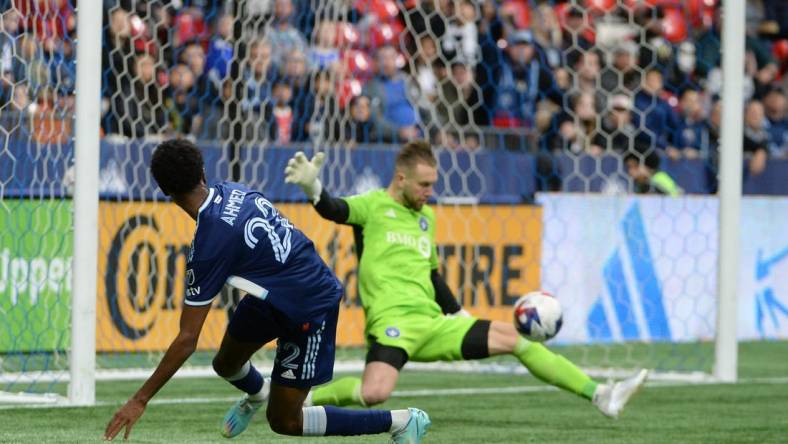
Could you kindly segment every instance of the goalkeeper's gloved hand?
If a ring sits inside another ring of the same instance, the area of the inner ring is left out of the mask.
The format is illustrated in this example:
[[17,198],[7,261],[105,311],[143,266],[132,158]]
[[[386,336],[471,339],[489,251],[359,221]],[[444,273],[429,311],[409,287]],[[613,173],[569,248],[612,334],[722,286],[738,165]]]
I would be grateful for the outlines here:
[[311,160],[308,160],[303,152],[299,151],[289,160],[285,170],[285,182],[297,185],[303,190],[309,200],[314,204],[318,204],[322,190],[322,185],[318,177],[322,165],[324,161],[325,156],[323,152],[316,153]]

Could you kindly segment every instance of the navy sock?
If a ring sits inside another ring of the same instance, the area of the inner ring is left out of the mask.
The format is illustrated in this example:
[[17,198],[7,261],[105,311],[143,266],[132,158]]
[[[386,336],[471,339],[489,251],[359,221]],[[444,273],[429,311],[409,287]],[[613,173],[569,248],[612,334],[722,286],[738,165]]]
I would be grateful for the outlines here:
[[263,384],[263,378],[259,371],[248,362],[247,362],[237,374],[230,377],[226,378],[230,383],[245,393],[252,395],[259,393],[261,391]]
[[389,432],[392,423],[392,419],[390,411],[382,410],[359,410],[345,409],[332,406],[324,406],[326,418],[325,433],[326,436],[335,435],[344,436],[374,434]]

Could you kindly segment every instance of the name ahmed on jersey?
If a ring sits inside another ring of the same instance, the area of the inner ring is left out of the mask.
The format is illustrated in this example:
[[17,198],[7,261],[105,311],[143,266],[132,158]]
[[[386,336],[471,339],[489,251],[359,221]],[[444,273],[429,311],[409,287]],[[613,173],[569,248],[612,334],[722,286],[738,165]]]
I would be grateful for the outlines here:
[[233,226],[244,199],[246,192],[238,189],[232,189],[223,209],[221,219],[229,225]]

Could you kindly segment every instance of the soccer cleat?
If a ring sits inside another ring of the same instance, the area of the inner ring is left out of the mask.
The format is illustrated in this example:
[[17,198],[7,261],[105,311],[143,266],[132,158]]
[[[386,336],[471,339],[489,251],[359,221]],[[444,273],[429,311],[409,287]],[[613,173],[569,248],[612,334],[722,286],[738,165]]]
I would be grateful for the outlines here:
[[416,408],[409,408],[411,416],[407,424],[401,429],[392,433],[392,444],[416,444],[420,443],[422,438],[426,435],[427,431],[431,424],[429,417],[426,412]]
[[222,435],[227,438],[232,438],[243,432],[248,426],[253,416],[265,403],[265,401],[255,401],[249,400],[247,396],[244,396],[228,411],[224,418],[222,430]]
[[593,397],[593,404],[606,416],[617,419],[629,399],[637,393],[644,383],[648,375],[647,369],[641,369],[636,375],[613,384],[603,384],[598,387]]

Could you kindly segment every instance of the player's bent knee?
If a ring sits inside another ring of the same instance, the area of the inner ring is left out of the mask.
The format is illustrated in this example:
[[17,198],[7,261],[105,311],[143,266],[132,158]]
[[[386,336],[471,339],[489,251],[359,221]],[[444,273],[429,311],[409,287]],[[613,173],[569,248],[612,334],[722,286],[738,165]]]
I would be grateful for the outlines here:
[[383,402],[387,401],[391,394],[391,390],[382,389],[379,387],[362,387],[361,396],[366,406],[371,406],[383,403]]
[[298,436],[302,435],[303,420],[295,415],[288,415],[280,412],[276,412],[269,408],[266,413],[266,414],[271,430],[278,434],[294,436]]
[[230,377],[240,369],[229,368],[228,362],[219,355],[215,355],[212,361],[212,365],[215,372],[218,376],[225,378]]

